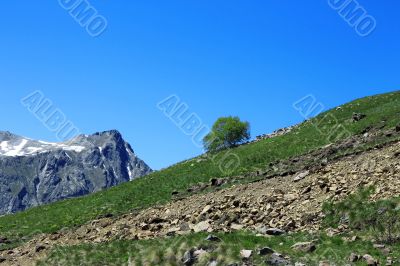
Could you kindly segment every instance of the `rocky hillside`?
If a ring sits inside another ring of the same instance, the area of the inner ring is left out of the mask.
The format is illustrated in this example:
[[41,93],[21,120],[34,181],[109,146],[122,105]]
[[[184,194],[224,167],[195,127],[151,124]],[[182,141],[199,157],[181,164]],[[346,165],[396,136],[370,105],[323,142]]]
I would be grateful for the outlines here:
[[116,131],[107,131],[89,136],[81,135],[69,141],[62,143],[51,143],[33,140],[15,135],[8,132],[0,132],[0,214],[11,213],[24,210],[28,208],[69,198],[81,196],[120,184],[150,173],[151,169],[135,155],[133,150],[129,144],[125,142],[120,133]]
[[[243,265],[400,265],[400,242],[378,242],[379,238],[362,228],[362,223],[354,227],[349,215],[337,215],[333,212],[327,213],[323,206],[327,204],[338,204],[352,198],[363,187],[374,186],[376,191],[353,209],[364,211],[363,207],[388,199],[395,201],[400,192],[399,144],[400,140],[400,91],[357,100],[326,112],[291,129],[270,137],[210,156],[206,154],[183,162],[136,180],[93,194],[33,208],[27,211],[0,217],[0,264],[7,265],[72,265]],[[386,215],[387,208],[398,214],[397,205],[390,204],[378,209],[373,215]],[[240,164],[232,164],[229,158],[237,158]],[[328,217],[333,217],[328,227]],[[392,219],[396,220],[400,215],[394,215]]]
[[[231,233],[245,230],[262,237],[283,235],[289,232],[321,232],[323,219],[322,204],[329,200],[339,201],[364,186],[373,185],[377,188],[371,199],[389,198],[400,193],[400,169],[399,158],[400,142],[396,141],[367,147],[363,145],[373,143],[380,137],[388,138],[400,136],[400,128],[388,131],[366,134],[362,137],[355,137],[340,143],[327,146],[315,152],[276,164],[279,169],[277,173],[270,175],[258,172],[252,173],[254,177],[260,177],[256,181],[221,189],[220,186],[236,179],[250,178],[247,176],[230,177],[230,181],[221,179],[217,180],[211,179],[209,184],[199,185],[205,193],[183,194],[173,202],[117,217],[103,217],[77,228],[52,234],[44,234],[35,238],[23,246],[14,250],[11,256],[3,253],[3,259],[11,265],[29,265],[32,258],[38,260],[45,257],[54,246],[67,246],[106,243],[113,239],[132,241],[169,238],[176,236],[185,236],[195,233]],[[204,263],[196,263],[198,256],[212,251],[200,250],[200,253],[185,254],[193,263],[182,263],[177,265],[210,265],[211,261]],[[291,265],[288,258],[278,256],[274,259],[284,264],[266,264],[269,265]],[[317,248],[315,243],[298,243],[298,249]],[[344,228],[327,231],[330,236],[340,235]],[[348,151],[348,155],[330,156],[339,150]],[[243,250],[249,257],[257,250]],[[208,241],[221,241],[215,236],[210,235]],[[195,188],[190,188],[190,192],[200,192]],[[297,170],[288,173],[288,168]],[[250,263],[245,265],[259,265]],[[206,187],[212,191],[207,192]]]

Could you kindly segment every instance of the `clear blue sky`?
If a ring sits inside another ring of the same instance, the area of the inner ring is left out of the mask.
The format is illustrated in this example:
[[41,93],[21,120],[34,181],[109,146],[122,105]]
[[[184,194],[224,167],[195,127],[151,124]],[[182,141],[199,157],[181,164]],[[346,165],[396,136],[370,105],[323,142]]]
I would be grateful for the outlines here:
[[156,169],[199,154],[201,150],[155,107],[158,102],[172,94],[178,95],[207,124],[211,125],[218,116],[237,115],[251,123],[253,136],[302,121],[302,117],[292,108],[292,103],[308,94],[312,94],[327,107],[332,107],[363,96],[400,89],[400,38],[399,1],[358,0],[377,21],[377,29],[369,37],[361,37],[324,1],[289,1],[285,0],[223,1],[210,0],[196,1],[89,1],[108,20],[108,28],[100,37],[92,38],[56,1],[27,1],[15,0],[2,3],[0,14],[0,112],[0,130],[7,130],[32,138],[55,141],[55,134],[50,131],[20,104],[20,99],[34,90],[41,90],[84,134],[117,128],[132,145],[138,155]]

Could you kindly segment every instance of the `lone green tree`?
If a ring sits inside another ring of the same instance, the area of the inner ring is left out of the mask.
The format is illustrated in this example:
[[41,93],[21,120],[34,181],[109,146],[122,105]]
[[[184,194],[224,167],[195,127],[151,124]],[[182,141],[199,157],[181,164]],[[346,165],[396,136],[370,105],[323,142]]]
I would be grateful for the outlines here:
[[230,116],[228,117],[222,117],[217,120],[214,124],[212,128],[210,133],[203,138],[204,147],[206,151],[213,152],[234,147],[247,141],[250,139],[250,123],[242,121],[237,117]]

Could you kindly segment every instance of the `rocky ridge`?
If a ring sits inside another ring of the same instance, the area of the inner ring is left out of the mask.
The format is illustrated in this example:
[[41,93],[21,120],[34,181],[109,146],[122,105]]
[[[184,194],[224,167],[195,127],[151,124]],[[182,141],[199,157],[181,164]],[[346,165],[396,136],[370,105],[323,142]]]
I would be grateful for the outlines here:
[[120,184],[150,173],[151,169],[140,159],[136,156],[132,148],[122,137],[118,131],[113,130],[89,135],[81,135],[69,141],[60,143],[52,143],[33,140],[15,135],[8,132],[0,132],[0,215],[24,210],[28,208],[53,202],[64,199],[81,196]]

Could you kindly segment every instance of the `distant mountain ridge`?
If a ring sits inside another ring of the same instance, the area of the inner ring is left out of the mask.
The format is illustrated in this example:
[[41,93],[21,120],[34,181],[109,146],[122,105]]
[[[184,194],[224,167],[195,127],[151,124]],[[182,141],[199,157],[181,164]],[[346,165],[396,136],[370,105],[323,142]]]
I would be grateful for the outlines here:
[[16,135],[9,132],[0,131],[0,214],[12,213],[36,206],[74,197],[81,196],[120,184],[148,174],[152,172],[151,168],[143,161],[136,156],[130,144],[126,142],[118,131],[112,130],[88,135],[80,135],[66,142],[54,143],[34,140]]

